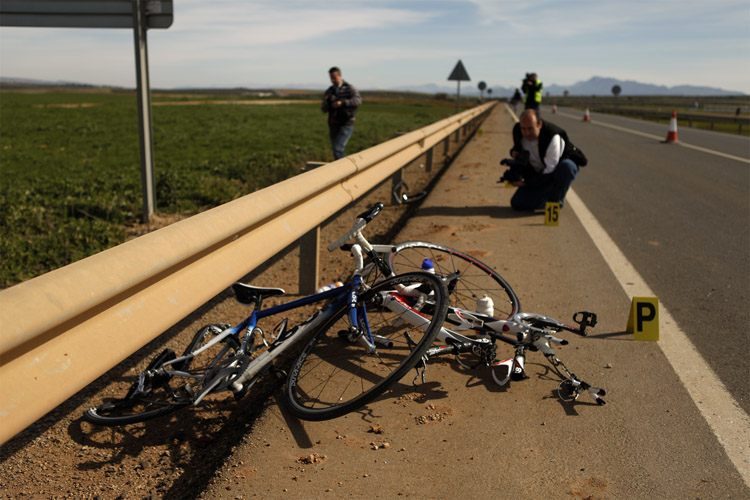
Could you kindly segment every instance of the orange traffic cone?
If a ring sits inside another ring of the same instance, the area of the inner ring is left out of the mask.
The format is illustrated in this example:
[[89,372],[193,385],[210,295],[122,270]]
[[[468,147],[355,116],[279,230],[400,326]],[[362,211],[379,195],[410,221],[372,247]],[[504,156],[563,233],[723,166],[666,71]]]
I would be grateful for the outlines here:
[[673,111],[668,129],[667,136],[665,142],[668,143],[678,143],[677,115],[676,111]]
[[557,106],[558,105],[554,104],[552,106],[552,113],[555,114],[557,113]]
[[583,121],[586,122],[590,122],[591,120],[590,112],[588,108],[586,108],[583,117]]

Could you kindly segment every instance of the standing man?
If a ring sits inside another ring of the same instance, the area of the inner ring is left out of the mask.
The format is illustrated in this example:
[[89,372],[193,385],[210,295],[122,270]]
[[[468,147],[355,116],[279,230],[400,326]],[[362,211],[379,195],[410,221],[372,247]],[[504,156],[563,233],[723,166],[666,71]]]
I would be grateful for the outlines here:
[[329,133],[335,161],[345,156],[345,148],[353,132],[356,112],[361,103],[361,98],[358,90],[343,79],[340,68],[334,66],[329,69],[329,76],[332,84],[325,92],[321,107],[322,111],[328,113],[328,119]]
[[522,85],[522,90],[525,94],[525,109],[533,109],[538,111],[542,100],[542,82],[538,78],[537,73],[527,73]]
[[503,160],[503,164],[509,165],[510,169],[502,177],[518,188],[511,200],[512,208],[519,211],[533,211],[544,207],[546,202],[558,202],[563,204],[567,191],[578,173],[579,167],[587,165],[587,159],[580,149],[575,147],[564,130],[554,124],[540,120],[534,109],[527,109],[521,115],[519,122],[513,128],[513,147],[510,152],[513,160]]

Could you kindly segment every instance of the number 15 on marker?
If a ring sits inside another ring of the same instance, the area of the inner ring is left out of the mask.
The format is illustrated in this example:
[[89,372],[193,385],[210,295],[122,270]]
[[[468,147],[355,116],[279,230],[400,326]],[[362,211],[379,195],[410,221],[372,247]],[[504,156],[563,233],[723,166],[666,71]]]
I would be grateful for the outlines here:
[[559,220],[560,202],[547,202],[545,206],[545,225],[552,226],[558,226]]

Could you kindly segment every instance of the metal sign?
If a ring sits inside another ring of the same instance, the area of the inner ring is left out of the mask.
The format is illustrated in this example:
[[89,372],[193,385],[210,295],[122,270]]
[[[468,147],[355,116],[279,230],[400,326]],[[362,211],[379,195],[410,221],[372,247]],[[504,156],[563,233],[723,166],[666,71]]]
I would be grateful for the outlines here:
[[[0,0],[0,26],[19,27],[95,28],[135,28],[132,0]],[[144,10],[147,28],[165,29],[170,27],[173,21],[173,0],[143,0]]]
[[460,109],[460,85],[461,81],[470,81],[470,78],[461,60],[459,60],[454,68],[450,74],[448,78],[449,81],[457,81],[456,108],[457,110]]
[[484,92],[486,88],[487,90],[487,85],[485,81],[480,81],[478,84],[478,88],[480,91],[480,99],[484,100]]
[[461,60],[459,60],[454,68],[448,78],[449,81],[470,81],[470,78]]

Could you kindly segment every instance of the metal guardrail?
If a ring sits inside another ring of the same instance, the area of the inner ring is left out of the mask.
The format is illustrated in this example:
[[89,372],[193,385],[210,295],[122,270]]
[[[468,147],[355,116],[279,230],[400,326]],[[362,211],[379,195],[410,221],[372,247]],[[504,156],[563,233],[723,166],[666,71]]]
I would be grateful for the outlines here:
[[51,410],[239,279],[297,240],[301,242],[302,267],[313,271],[301,277],[301,288],[309,289],[317,284],[317,256],[320,224],[425,153],[428,172],[432,168],[433,148],[442,142],[446,155],[452,133],[459,142],[490,111],[494,103],[487,103],[284,181],[25,282],[0,292],[0,445]]
[[[742,134],[743,128],[747,129],[750,125],[750,117],[746,116],[715,115],[704,113],[694,113],[678,111],[678,119],[680,123],[685,123],[692,128],[693,122],[700,123],[707,123],[710,129],[714,130],[716,124],[727,124],[737,126],[738,133]],[[611,107],[591,106],[590,111],[596,112],[627,116],[652,120],[656,120],[669,121],[671,114],[671,109],[667,111],[648,109]]]

